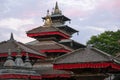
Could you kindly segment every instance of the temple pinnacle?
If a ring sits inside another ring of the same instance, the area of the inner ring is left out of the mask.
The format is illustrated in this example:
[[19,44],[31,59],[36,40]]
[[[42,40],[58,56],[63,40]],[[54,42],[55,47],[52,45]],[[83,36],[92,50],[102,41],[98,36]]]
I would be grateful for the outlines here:
[[56,3],[53,14],[61,14],[61,10],[60,12],[57,1]]
[[60,9],[58,7],[58,3],[56,1],[55,9]]
[[49,14],[49,10],[47,10],[47,17],[46,15],[44,26],[46,27],[50,27],[52,25],[52,21],[50,15]]
[[14,40],[13,33],[11,33],[10,41],[13,41]]

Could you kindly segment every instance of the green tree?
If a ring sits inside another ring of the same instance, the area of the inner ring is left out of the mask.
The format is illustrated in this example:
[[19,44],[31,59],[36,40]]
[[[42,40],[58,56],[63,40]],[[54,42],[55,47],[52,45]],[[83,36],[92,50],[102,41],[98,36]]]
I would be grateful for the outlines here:
[[111,31],[104,31],[106,32],[99,34],[101,35],[93,36],[91,38],[87,43],[87,45],[90,44],[99,49],[103,51],[112,55],[116,55],[115,54],[120,52],[120,42],[119,44],[120,38],[120,30],[119,30],[115,32]]

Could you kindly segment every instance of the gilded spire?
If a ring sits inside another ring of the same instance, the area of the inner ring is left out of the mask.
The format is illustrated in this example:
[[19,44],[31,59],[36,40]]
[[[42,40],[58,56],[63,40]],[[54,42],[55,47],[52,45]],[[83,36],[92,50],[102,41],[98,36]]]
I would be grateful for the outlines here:
[[52,25],[52,21],[50,15],[49,14],[49,10],[47,10],[47,17],[46,15],[44,26],[46,27],[50,27]]
[[56,3],[53,14],[61,14],[61,10],[60,12],[57,1]]

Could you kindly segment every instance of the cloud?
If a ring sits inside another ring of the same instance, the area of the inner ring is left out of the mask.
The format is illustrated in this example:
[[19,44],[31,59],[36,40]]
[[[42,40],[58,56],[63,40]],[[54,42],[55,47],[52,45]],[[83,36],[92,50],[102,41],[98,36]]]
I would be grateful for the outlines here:
[[[119,20],[120,22],[120,15],[119,17],[120,11],[120,0],[65,0],[57,0],[59,7],[62,11],[63,15],[67,16],[72,19],[72,23],[68,25],[80,31],[80,36],[76,37],[72,37],[75,39],[80,41],[79,42],[85,43],[90,37],[90,36],[99,34],[100,33],[105,31],[106,30],[114,30],[120,29],[120,25]],[[30,40],[32,40],[26,36],[25,31],[35,28],[38,26],[43,25],[41,17],[45,16],[46,15],[46,11],[48,8],[51,12],[52,9],[55,5],[56,0],[49,1],[49,0],[9,0],[0,0],[0,35],[2,39],[8,39],[11,32],[13,32],[15,36],[15,38],[19,41],[26,42]]]
[[119,9],[118,8],[120,9],[120,0],[103,0],[105,1],[101,1],[99,4],[99,8],[107,10]]
[[[21,32],[21,35],[18,36],[17,34],[13,34],[15,35],[15,40],[25,43],[35,40],[35,39],[28,37],[27,37],[25,32]],[[18,34],[19,34],[19,33],[18,32]]]
[[100,34],[101,33],[105,31],[106,29],[107,28],[103,28],[96,26],[83,26],[85,27],[79,26],[78,28],[74,27],[79,30],[80,30],[79,33],[79,35],[78,35],[73,34],[75,35],[71,38],[81,43],[86,44],[86,43],[90,38],[91,36]]
[[120,0],[103,0],[105,1],[101,1],[99,4],[97,9],[99,10],[103,10],[103,11],[111,13],[111,15],[112,15],[117,18],[120,18],[119,13],[120,15]]
[[1,39],[2,39],[4,40],[0,40],[0,41],[7,40],[9,39],[11,31],[13,34],[14,32],[15,40],[19,41],[24,42],[24,43],[35,39],[29,38],[27,37],[25,33],[26,30],[29,30],[27,29],[32,27],[30,26],[35,24],[33,19],[25,19],[11,18],[7,18],[5,19],[0,20],[0,33]]
[[0,20],[0,28],[5,27],[15,30],[20,30],[18,29],[22,26],[28,25],[32,24],[30,25],[34,24],[34,21],[31,19],[23,19],[11,18],[8,18]]
[[99,1],[97,0],[71,0],[63,1],[65,0],[61,0],[57,2],[60,2],[58,3],[64,6],[62,6],[63,10],[63,13],[64,11],[65,15],[67,15],[71,17],[85,17],[92,13],[93,11],[94,13],[94,9],[95,10],[97,5]]
[[78,30],[80,30],[80,33],[82,31],[86,31],[86,30],[90,32],[91,31],[92,31],[95,32],[93,31],[101,33],[102,32],[106,31],[106,28],[104,27],[96,26],[88,25],[84,25],[84,27],[82,26],[74,25],[74,28]]
[[112,25],[108,27],[106,27],[106,30],[115,31],[117,31],[119,29],[120,31],[120,25]]
[[[80,9],[85,11],[92,10],[96,7],[98,1],[94,0],[71,0],[63,1],[65,0],[60,0],[59,2],[67,6],[70,6],[74,8],[79,8]],[[78,6],[79,6],[80,7],[78,7]]]
[[105,30],[105,28],[103,28],[95,26],[85,26],[87,27],[83,27],[86,29],[95,31],[104,32]]

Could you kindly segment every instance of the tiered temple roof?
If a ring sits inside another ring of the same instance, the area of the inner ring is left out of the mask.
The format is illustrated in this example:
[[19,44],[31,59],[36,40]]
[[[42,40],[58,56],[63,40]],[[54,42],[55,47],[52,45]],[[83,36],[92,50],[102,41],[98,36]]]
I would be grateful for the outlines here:
[[37,39],[41,38],[50,37],[54,37],[58,39],[60,38],[61,39],[66,39],[70,38],[70,35],[66,32],[59,29],[53,26],[47,27],[41,27],[43,26],[36,28],[31,30],[27,32],[27,36],[37,38]]
[[[81,47],[85,47],[85,46],[76,42],[72,40],[70,41],[71,36],[75,33],[78,32],[78,31],[66,25],[65,26],[65,22],[70,20],[70,19],[62,15],[62,13],[58,6],[57,1],[53,12],[51,13],[53,14],[49,14],[49,10],[47,11],[47,15],[43,18],[45,21],[44,25],[33,29],[28,31],[27,32],[27,36],[37,39],[37,41],[31,42],[27,44],[28,46],[32,47],[41,52],[48,54],[56,53],[55,56],[56,54],[60,56],[59,54],[61,54],[61,52],[66,53],[70,52]],[[67,40],[69,42],[63,42]],[[49,57],[51,55],[47,56]],[[32,46],[31,44],[32,42]],[[57,57],[56,55],[55,57]],[[74,45],[71,45],[72,44]]]
[[[73,49],[58,43],[53,41],[41,41],[37,42],[37,40],[35,44],[34,42],[34,45],[30,44],[30,43],[26,45],[33,48],[37,50],[38,51],[43,52],[48,51],[48,52],[53,50],[53,53],[55,49],[56,52],[60,50],[64,52],[65,51],[69,52],[73,50]],[[36,45],[36,43],[37,43],[37,44]]]
[[[49,10],[48,9],[47,14],[44,18],[43,16],[44,23],[45,24],[41,26],[28,31],[27,32],[27,36],[37,39],[36,41],[33,41],[26,44],[29,47],[33,48],[38,51],[42,53],[47,55],[47,59],[44,61],[40,60],[33,66],[39,68],[39,70],[37,71],[41,72],[44,78],[52,78],[63,77],[61,78],[66,77],[70,77],[71,73],[64,71],[58,70],[54,70],[53,68],[53,64],[52,64],[53,60],[57,57],[65,54],[72,51],[77,49],[81,47],[86,47],[83,45],[78,43],[73,40],[70,39],[73,34],[77,32],[78,32],[78,31],[66,25],[65,24],[66,21],[70,21],[70,19],[63,15],[62,14],[62,13],[58,6],[57,1],[54,9],[52,13],[53,14],[49,14]],[[52,65],[52,68],[51,66]]]

